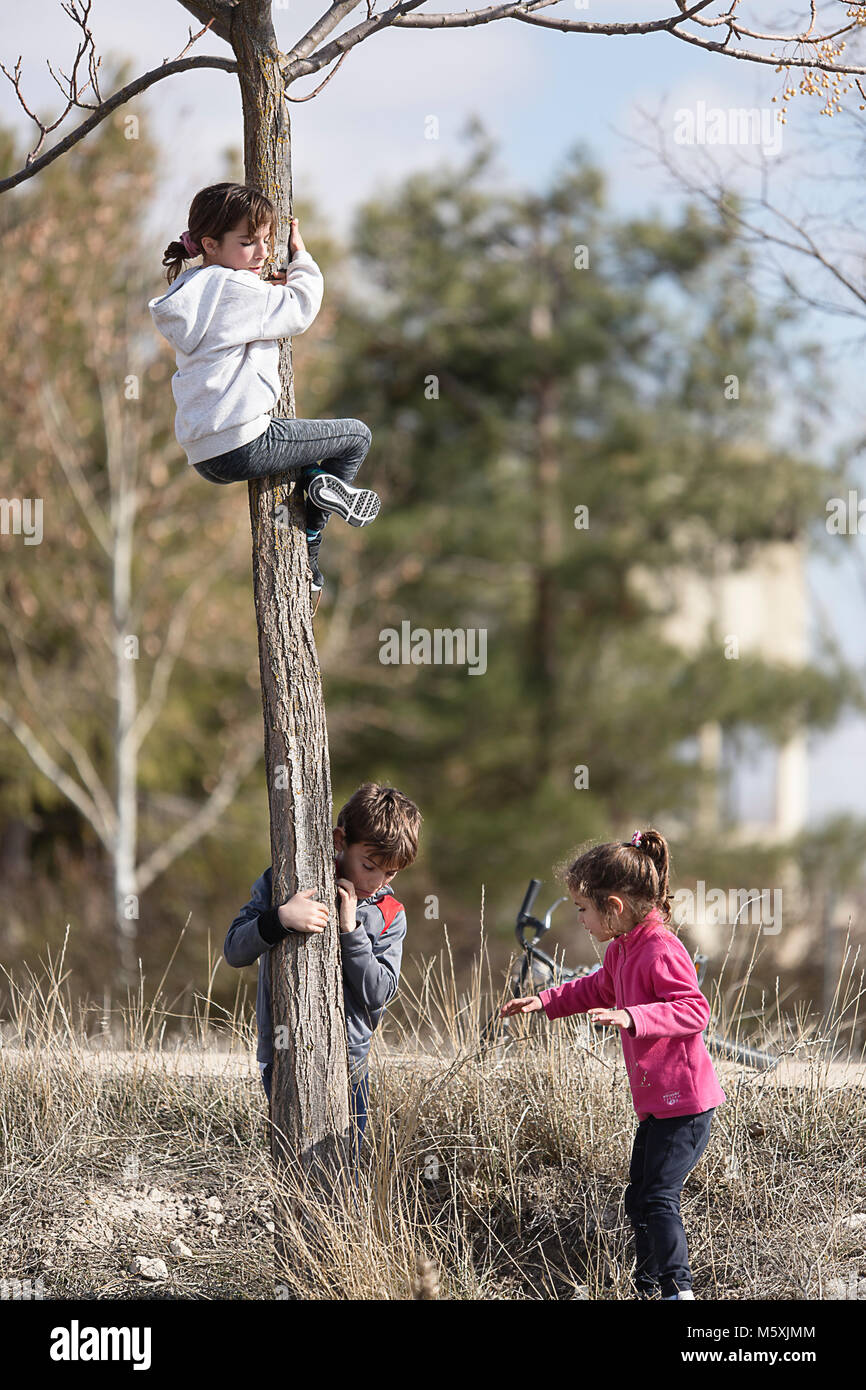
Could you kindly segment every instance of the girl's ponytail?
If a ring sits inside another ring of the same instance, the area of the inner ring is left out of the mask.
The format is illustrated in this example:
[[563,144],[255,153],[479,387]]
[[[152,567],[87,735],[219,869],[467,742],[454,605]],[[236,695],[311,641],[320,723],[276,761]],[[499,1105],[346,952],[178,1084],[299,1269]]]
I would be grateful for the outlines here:
[[601,911],[605,911],[608,898],[614,894],[627,900],[640,921],[652,908],[658,908],[667,924],[671,919],[672,899],[669,886],[671,863],[667,840],[655,828],[649,827],[643,831],[635,833],[631,841],[599,844],[586,850],[567,868],[564,877],[569,891],[592,901]]
[[[184,260],[192,258],[192,253],[188,251],[181,240],[177,239],[169,243],[164,252],[162,264],[167,267],[166,278],[171,285],[182,271]],[[202,254],[198,250],[195,255]]]
[[634,846],[649,856],[656,870],[658,882],[658,896],[656,904],[664,916],[665,921],[670,921],[672,900],[669,889],[670,867],[670,853],[666,839],[655,828],[649,827],[645,830],[637,833],[634,839],[639,842]]

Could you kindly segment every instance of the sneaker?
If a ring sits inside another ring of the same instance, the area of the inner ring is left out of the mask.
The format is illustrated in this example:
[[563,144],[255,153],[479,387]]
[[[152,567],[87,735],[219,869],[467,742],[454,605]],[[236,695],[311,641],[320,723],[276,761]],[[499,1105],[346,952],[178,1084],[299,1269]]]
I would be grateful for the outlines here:
[[313,593],[319,592],[323,589],[324,580],[319,568],[318,559],[321,540],[321,534],[312,539],[308,539],[308,558],[311,574],[311,589]]
[[307,485],[307,496],[315,506],[326,512],[335,513],[349,524],[358,527],[366,525],[374,520],[380,508],[380,499],[376,493],[367,489],[358,489],[329,473],[320,473],[311,478]]

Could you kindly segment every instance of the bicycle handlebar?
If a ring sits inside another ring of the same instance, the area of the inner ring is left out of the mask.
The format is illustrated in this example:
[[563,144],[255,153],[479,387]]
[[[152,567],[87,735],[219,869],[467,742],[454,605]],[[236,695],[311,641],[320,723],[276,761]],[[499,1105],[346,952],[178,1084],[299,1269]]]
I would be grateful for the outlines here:
[[535,901],[541,886],[542,880],[531,879],[525,894],[524,899],[518,914],[518,925],[522,924],[522,919],[530,915]]

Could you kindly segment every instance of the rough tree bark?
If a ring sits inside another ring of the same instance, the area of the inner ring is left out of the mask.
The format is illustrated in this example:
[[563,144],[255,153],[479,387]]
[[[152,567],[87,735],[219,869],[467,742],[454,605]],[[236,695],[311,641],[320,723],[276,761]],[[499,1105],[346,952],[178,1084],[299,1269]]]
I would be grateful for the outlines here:
[[[273,1158],[279,1169],[291,1164],[320,1186],[348,1168],[350,1123],[348,1061],[333,862],[329,754],[321,678],[312,624],[303,514],[294,488],[287,479],[274,477],[249,483],[254,588],[262,686],[275,906],[299,889],[315,887],[331,913],[322,937],[291,936],[271,951],[271,981],[275,1044],[271,1109]],[[232,19],[231,41],[237,60],[243,108],[245,177],[272,200],[278,215],[278,241],[287,239],[292,204],[290,123],[268,2],[242,6]],[[295,415],[290,343],[280,343],[281,415]]]

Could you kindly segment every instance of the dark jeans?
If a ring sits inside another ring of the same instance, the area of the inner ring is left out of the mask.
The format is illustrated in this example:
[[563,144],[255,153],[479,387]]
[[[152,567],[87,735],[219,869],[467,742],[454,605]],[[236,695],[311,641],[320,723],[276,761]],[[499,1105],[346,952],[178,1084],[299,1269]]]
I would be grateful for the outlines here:
[[[220,484],[279,474],[298,480],[320,468],[347,483],[352,483],[369,450],[372,436],[370,430],[362,421],[354,419],[314,420],[273,417],[268,429],[254,441],[195,465],[196,470],[209,481]],[[310,530],[322,530],[329,515],[308,501],[306,523]]]
[[[355,1132],[355,1165],[359,1164],[361,1145],[366,1126],[369,1096],[369,1074],[365,1071],[362,1077],[350,1086],[352,1113]],[[262,1082],[270,1102],[273,1063],[268,1063],[261,1072]]]
[[630,1168],[630,1182],[625,1194],[625,1209],[634,1230],[636,1258],[636,1282],[639,1292],[650,1293],[660,1285],[664,1298],[693,1286],[686,1238],[680,1214],[680,1196],[685,1179],[701,1157],[708,1143],[713,1109],[698,1114],[659,1118],[652,1115],[640,1122],[635,1136]]

